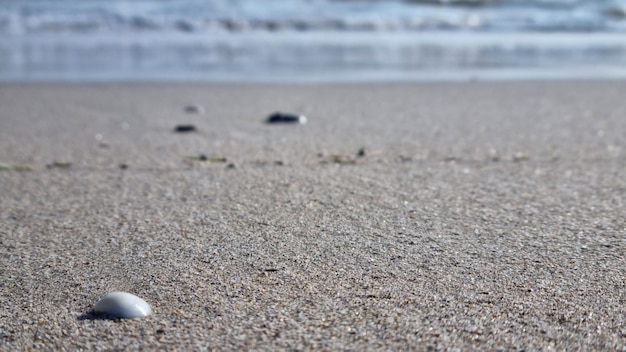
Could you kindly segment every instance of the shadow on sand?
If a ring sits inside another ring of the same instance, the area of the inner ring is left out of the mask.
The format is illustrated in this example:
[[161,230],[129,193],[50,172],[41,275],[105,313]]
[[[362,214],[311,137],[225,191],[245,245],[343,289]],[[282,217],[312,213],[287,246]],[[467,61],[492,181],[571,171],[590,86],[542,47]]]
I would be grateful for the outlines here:
[[104,320],[108,320],[119,321],[120,319],[109,315],[103,314],[97,314],[93,311],[88,311],[90,312],[81,315],[77,317],[77,320],[81,321],[90,320],[88,321]]

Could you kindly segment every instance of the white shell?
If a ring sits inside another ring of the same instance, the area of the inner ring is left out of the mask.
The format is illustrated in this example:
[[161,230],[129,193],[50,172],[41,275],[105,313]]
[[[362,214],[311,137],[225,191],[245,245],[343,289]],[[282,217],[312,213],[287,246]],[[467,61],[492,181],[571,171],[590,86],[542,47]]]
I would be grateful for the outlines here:
[[142,299],[129,293],[121,292],[113,292],[102,297],[94,306],[94,312],[98,314],[105,314],[113,317],[125,319],[130,318],[141,318],[150,315],[152,312],[150,305]]

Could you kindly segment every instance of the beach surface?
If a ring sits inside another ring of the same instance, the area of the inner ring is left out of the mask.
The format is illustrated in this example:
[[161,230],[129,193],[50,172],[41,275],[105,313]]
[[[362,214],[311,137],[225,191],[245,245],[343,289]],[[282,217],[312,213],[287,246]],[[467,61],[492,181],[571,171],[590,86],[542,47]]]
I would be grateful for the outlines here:
[[[625,350],[626,346],[626,82],[541,82],[295,85],[116,84],[0,84],[0,249],[0,350],[460,350]],[[97,298],[115,290],[133,293],[151,304],[155,314],[140,320],[108,320],[91,313]],[[301,113],[309,119],[305,125],[272,125],[263,122],[274,111]],[[184,133],[173,132],[179,124],[193,124],[198,131]],[[185,112],[188,104],[202,105],[204,113]]]

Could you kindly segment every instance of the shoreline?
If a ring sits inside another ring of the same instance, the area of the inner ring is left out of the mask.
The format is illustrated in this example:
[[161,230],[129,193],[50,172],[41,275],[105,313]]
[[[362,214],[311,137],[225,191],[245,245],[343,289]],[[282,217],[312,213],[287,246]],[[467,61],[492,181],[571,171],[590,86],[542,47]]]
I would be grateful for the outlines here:
[[6,58],[0,70],[0,81],[8,82],[31,81],[117,82],[129,80],[152,82],[190,81],[223,83],[256,81],[260,83],[270,83],[277,80],[287,84],[299,83],[413,81],[519,80],[529,78],[541,80],[568,79],[626,79],[624,47],[626,42],[622,34],[614,32],[482,32],[466,31],[456,32],[436,31],[416,34],[412,32],[289,32],[243,32],[229,33],[162,33],[156,32],[83,34],[61,33],[10,35],[0,42],[0,56]]
[[612,64],[603,66],[585,66],[555,69],[554,67],[529,67],[456,69],[409,71],[402,68],[385,68],[378,70],[373,74],[371,69],[357,70],[348,70],[344,68],[324,69],[303,74],[294,70],[290,72],[266,71],[247,74],[226,69],[221,73],[212,72],[176,71],[156,74],[152,71],[140,73],[128,71],[111,72],[105,70],[101,72],[69,72],[65,71],[14,76],[0,75],[0,85],[40,84],[77,85],[133,85],[137,84],[152,85],[197,85],[220,86],[236,85],[277,86],[310,86],[365,85],[440,84],[492,83],[567,82],[620,82],[626,78],[626,72],[621,65]]
[[[497,349],[618,350],[626,347],[625,222],[623,214],[626,185],[625,104],[626,81],[305,85],[107,84],[0,84],[0,163],[31,166],[32,171],[0,170],[0,301],[0,350],[48,349],[169,349],[319,350],[432,349],[493,350]],[[105,320],[89,313],[99,297],[113,291],[131,292],[151,304],[155,314],[140,320]],[[305,125],[271,125],[263,122],[274,111],[301,113],[309,118]],[[198,131],[187,133],[173,132],[178,124],[193,124]],[[188,104],[202,105],[203,113],[185,113]]]

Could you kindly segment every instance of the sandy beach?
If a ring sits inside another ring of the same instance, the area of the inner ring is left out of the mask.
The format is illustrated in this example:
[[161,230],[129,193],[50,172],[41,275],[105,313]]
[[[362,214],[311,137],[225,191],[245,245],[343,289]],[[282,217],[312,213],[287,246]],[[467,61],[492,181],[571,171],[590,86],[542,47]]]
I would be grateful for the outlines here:
[[[0,84],[0,241],[0,350],[169,350],[328,350],[381,350],[622,351],[626,343],[626,81],[441,83],[300,85],[106,84]],[[140,320],[106,320],[90,312],[99,297],[113,291],[131,292],[151,304],[155,314]],[[301,113],[309,119],[305,125],[272,125],[263,122],[274,111]],[[193,124],[198,131],[184,133],[173,132],[178,124]],[[185,112],[188,104],[202,105],[204,113]]]

